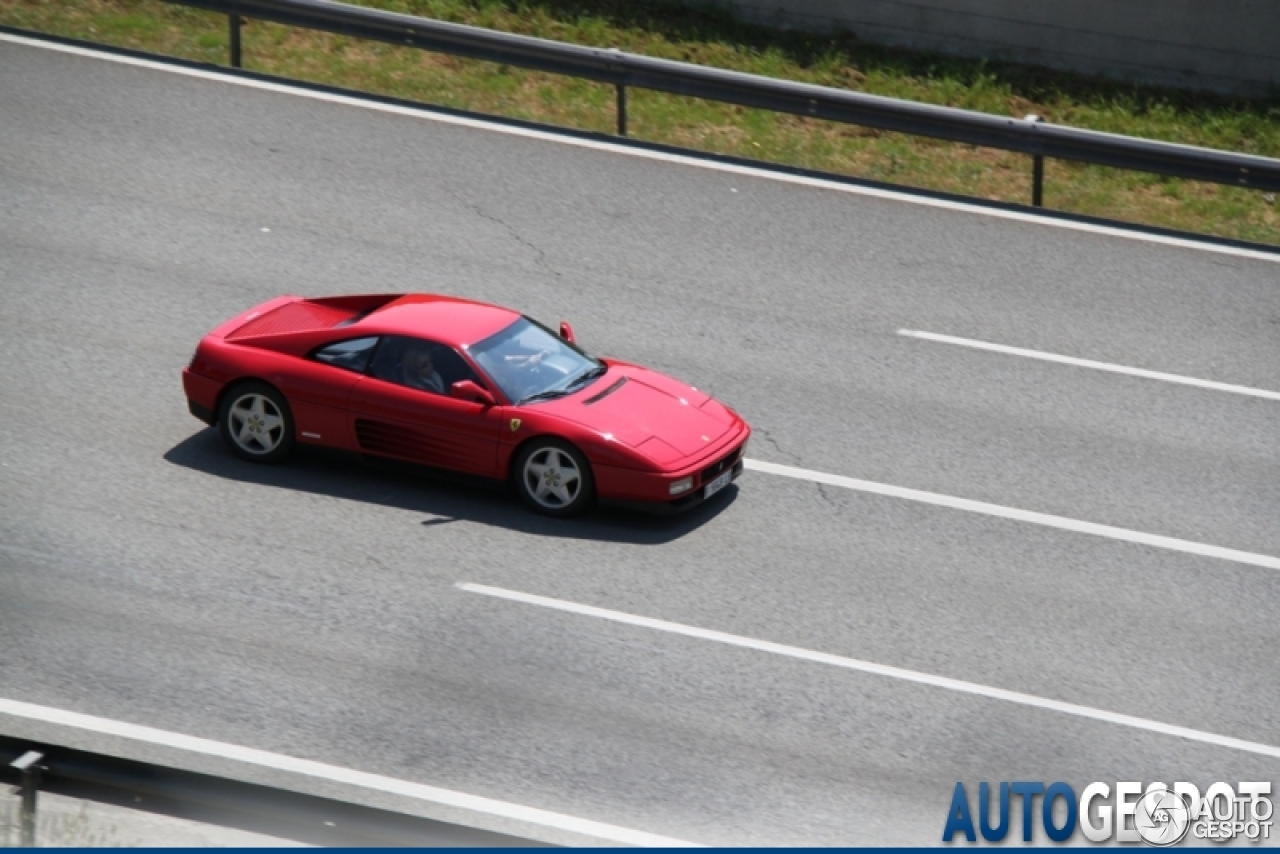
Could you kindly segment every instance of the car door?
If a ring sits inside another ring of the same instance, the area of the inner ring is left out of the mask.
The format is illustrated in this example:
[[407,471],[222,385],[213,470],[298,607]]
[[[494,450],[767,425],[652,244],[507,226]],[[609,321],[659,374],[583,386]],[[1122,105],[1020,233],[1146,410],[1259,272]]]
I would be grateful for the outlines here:
[[353,439],[348,422],[348,399],[351,390],[361,378],[379,342],[379,337],[366,335],[341,339],[318,347],[304,359],[281,357],[275,370],[266,377],[284,392],[294,415],[298,441],[353,451]]
[[[447,346],[429,340],[402,336],[385,336],[368,373],[353,388],[348,403],[352,431],[362,452],[496,478],[502,408],[449,397],[447,393],[453,382],[468,379],[484,384],[461,356]],[[408,366],[414,362],[414,355],[429,350],[439,382],[415,386]]]

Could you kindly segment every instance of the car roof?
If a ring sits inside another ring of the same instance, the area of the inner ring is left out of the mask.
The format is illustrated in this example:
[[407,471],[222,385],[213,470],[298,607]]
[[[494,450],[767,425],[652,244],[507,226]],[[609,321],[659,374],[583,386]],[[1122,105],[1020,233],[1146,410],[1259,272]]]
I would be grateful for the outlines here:
[[394,334],[427,338],[456,347],[469,346],[491,336],[520,318],[520,314],[512,310],[489,304],[448,296],[424,294],[408,294],[395,299],[371,313],[350,328],[383,334]]

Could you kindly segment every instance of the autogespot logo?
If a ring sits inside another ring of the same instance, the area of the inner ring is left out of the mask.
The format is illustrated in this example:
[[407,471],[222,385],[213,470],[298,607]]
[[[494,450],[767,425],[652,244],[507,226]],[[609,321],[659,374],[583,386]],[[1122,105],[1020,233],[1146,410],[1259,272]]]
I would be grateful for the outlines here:
[[1186,797],[1166,789],[1147,791],[1139,800],[1134,811],[1134,829],[1142,840],[1152,845],[1161,847],[1176,844],[1184,838],[1190,826],[1191,818],[1191,807]]
[[1035,831],[1036,801],[1039,797],[1039,820],[1045,836],[1053,842],[1067,842],[1078,831],[1090,842],[1142,842],[1159,847],[1172,846],[1190,837],[1197,845],[1209,841],[1223,843],[1242,837],[1254,843],[1270,839],[1273,809],[1270,782],[1213,783],[1202,795],[1196,785],[1179,781],[1171,788],[1163,783],[1118,782],[1113,786],[1099,782],[1088,784],[1079,798],[1066,782],[999,782],[995,811],[999,820],[992,822],[993,785],[980,782],[976,804],[977,822],[963,783],[956,783],[942,838],[945,843],[962,834],[967,841],[1002,842],[1010,833],[1013,815],[1021,814],[1021,840],[1031,842]]

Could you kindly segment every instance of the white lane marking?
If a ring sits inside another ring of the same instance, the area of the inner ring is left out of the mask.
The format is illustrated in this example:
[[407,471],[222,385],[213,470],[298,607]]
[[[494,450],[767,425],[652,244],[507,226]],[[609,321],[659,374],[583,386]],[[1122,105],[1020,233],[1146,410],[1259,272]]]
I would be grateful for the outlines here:
[[350,769],[119,721],[8,699],[0,698],[0,715],[7,715],[181,750],[408,797],[437,804],[575,833],[621,844],[650,847],[701,847],[685,841],[552,812]]
[[1280,558],[1127,529],[919,490],[891,485],[751,459],[747,459],[744,466],[750,470],[890,497],[903,499],[1075,532],[1273,569],[1280,569]]
[[558,599],[466,582],[455,585],[461,590],[482,595],[611,621],[847,669],[1100,721],[1280,759],[1280,747],[1240,739],[1090,707],[902,668],[671,622]]
[[1069,365],[1193,386],[1206,389],[1259,397],[1280,401],[1280,392],[1206,380],[1180,375],[1166,373],[1050,353],[917,330],[899,329],[897,334],[918,339]]
[[1280,254],[1203,242],[1193,239],[1145,233],[1117,227],[1077,222],[1041,215],[989,208],[973,204],[833,181],[826,179],[788,174],[761,168],[718,162],[693,156],[653,151],[596,140],[561,135],[554,132],[516,127],[490,121],[432,112],[428,107],[418,108],[373,102],[354,97],[308,90],[288,85],[243,78],[208,70],[185,68],[158,62],[0,33],[0,40],[13,43],[240,86],[484,130],[722,172],[968,213],[1071,230],[1279,263]]

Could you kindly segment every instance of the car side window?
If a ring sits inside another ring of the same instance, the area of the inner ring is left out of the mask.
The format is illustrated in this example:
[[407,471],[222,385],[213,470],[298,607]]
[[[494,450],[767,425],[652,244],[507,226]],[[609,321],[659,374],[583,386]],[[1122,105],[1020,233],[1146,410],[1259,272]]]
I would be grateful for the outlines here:
[[374,359],[370,372],[376,378],[426,392],[447,395],[453,383],[469,379],[484,387],[484,383],[464,359],[452,348],[433,341],[403,336],[387,336]]
[[348,340],[324,346],[313,353],[313,357],[318,361],[356,372],[364,372],[368,366],[370,358],[378,344],[379,338],[375,336]]

